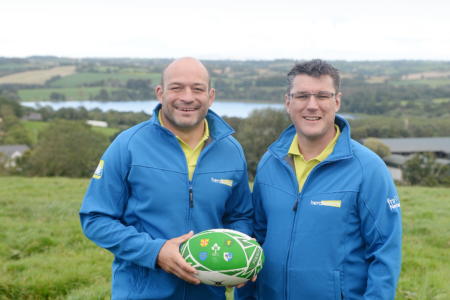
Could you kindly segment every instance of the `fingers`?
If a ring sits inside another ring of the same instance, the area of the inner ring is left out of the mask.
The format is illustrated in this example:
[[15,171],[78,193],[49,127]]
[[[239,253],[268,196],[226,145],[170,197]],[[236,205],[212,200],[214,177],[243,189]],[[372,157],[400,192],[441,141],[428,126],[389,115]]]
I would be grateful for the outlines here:
[[[244,287],[247,283],[248,282],[246,282],[236,285],[236,288],[240,288]],[[255,282],[257,279],[257,275],[256,275],[252,277],[250,281],[253,282]]]
[[191,231],[188,233],[173,239],[171,240],[177,241],[175,242],[179,243],[179,245],[186,241],[194,235],[193,231]]
[[179,249],[180,244],[190,238],[193,234],[192,230],[191,232],[175,238],[166,241],[160,250],[157,260],[157,264],[164,270],[169,273],[171,273],[184,280],[190,283],[195,284],[199,284],[200,280],[195,276],[197,270],[187,263],[181,255]]

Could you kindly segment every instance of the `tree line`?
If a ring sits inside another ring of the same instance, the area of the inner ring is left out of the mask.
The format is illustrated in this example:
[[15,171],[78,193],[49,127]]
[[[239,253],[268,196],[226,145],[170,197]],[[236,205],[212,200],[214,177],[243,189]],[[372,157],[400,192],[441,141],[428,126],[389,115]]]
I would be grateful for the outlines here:
[[[0,97],[0,144],[28,144],[32,149],[19,160],[15,168],[7,170],[0,168],[0,173],[5,173],[29,176],[45,176],[90,177],[102,153],[117,134],[109,137],[96,131],[90,126],[85,124],[86,119],[93,119],[106,121],[113,127],[123,130],[151,117],[144,113],[126,113],[113,111],[103,112],[99,110],[87,110],[83,108],[66,108],[55,111],[49,107],[42,108],[35,110],[17,105],[16,101],[8,100]],[[290,123],[288,116],[284,111],[270,109],[254,110],[247,118],[225,117],[226,121],[235,129],[235,136],[243,146],[247,160],[250,180],[254,179],[257,163],[268,147]],[[360,141],[368,137],[378,138],[393,137],[450,136],[450,119],[436,119],[421,117],[396,118],[377,116],[351,119],[352,137]],[[434,159],[426,153],[426,157],[418,157],[405,167],[405,178],[412,184],[441,185],[450,185],[450,171],[448,167],[439,167]],[[37,142],[33,144],[20,118],[25,112],[33,111],[40,112],[45,120],[49,124],[39,135]],[[387,150],[375,142],[370,147],[381,156],[387,155]],[[418,165],[421,172],[428,170],[426,174],[417,175]]]

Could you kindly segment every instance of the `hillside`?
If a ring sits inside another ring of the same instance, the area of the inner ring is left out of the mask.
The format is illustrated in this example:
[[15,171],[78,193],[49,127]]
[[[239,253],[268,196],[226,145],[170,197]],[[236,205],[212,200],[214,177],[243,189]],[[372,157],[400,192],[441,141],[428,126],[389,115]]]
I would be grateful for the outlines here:
[[[30,57],[28,58],[0,58],[0,93],[11,95],[22,101],[59,100],[99,100],[106,101],[145,100],[154,98],[153,89],[160,81],[160,73],[170,60],[166,59],[77,59],[50,57]],[[379,114],[413,114],[420,115],[422,111],[434,116],[447,116],[450,109],[450,61],[331,61],[341,70],[343,81],[343,111],[354,113]],[[226,61],[207,60],[203,61],[210,71],[213,85],[217,90],[217,100],[235,100],[244,101],[249,100],[278,102],[282,101],[286,83],[285,75],[294,64],[294,60],[250,61]]]
[[[0,177],[0,265],[0,299],[109,299],[112,254],[96,246],[82,235],[79,223],[78,212],[88,180],[84,179],[49,178]],[[447,224],[450,217],[450,188],[401,187],[399,191],[402,205],[403,217],[403,266],[396,300],[416,300],[449,299],[450,291],[447,278],[450,278],[450,260],[449,253],[450,229]]]

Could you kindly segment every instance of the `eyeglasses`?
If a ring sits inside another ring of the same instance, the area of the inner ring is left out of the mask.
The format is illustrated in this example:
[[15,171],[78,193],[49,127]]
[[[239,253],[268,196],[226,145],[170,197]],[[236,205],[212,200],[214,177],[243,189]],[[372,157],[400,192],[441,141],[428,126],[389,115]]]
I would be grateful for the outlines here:
[[293,99],[297,101],[305,102],[309,100],[312,97],[310,96],[314,96],[316,100],[323,101],[327,101],[333,98],[336,94],[334,93],[323,91],[321,91],[317,93],[306,93],[302,92],[298,93],[291,93],[289,96]]

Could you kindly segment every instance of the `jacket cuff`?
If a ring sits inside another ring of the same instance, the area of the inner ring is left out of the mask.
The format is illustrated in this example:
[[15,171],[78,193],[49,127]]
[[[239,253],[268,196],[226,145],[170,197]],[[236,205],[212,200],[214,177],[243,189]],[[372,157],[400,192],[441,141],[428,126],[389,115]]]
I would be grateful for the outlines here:
[[157,259],[160,251],[162,247],[167,240],[163,239],[153,239],[148,247],[148,253],[139,259],[138,264],[148,268],[155,269],[158,267],[157,264]]

